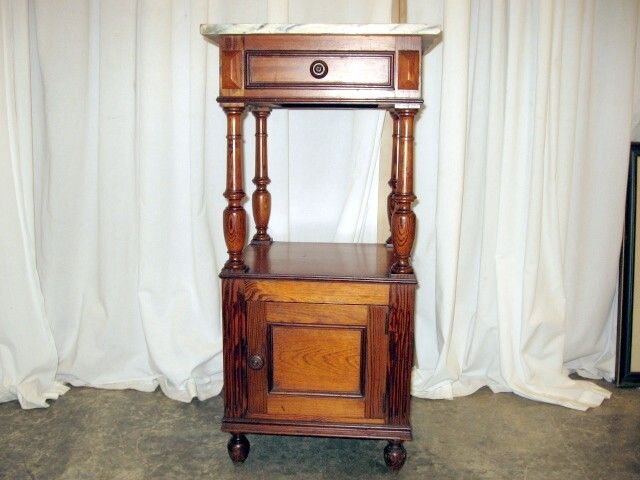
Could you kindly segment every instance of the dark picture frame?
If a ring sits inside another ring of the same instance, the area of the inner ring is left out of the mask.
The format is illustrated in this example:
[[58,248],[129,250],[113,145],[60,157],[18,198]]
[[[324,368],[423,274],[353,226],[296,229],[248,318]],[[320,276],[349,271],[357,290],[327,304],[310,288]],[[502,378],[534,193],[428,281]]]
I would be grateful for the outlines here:
[[[624,387],[636,387],[640,385],[640,359],[640,338],[636,338],[634,343],[633,327],[634,315],[634,297],[636,302],[640,301],[640,281],[638,285],[639,291],[635,291],[634,277],[640,273],[640,250],[636,256],[636,243],[640,234],[637,230],[638,198],[638,162],[640,158],[640,142],[632,142],[630,148],[624,231],[620,260],[619,283],[618,328],[616,374],[616,385]],[[640,308],[638,310],[638,322],[640,322]],[[640,329],[636,328],[636,335]],[[636,359],[634,368],[633,359]]]

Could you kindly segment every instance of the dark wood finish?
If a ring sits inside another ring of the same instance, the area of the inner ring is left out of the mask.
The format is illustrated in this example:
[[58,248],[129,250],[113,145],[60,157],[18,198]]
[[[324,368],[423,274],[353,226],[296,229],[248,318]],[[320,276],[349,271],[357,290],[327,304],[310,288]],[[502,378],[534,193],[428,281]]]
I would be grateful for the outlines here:
[[227,446],[229,455],[231,459],[234,463],[241,463],[245,461],[248,456],[250,448],[250,444],[248,440],[245,435],[237,433],[233,433],[229,441]]
[[225,242],[228,250],[229,258],[225,264],[224,269],[234,271],[242,271],[246,269],[242,257],[242,251],[246,242],[246,228],[247,218],[242,203],[246,195],[243,189],[242,140],[242,121],[243,107],[224,107],[227,118],[227,184],[224,196],[228,201],[228,205],[225,209],[223,215],[223,222]]
[[410,425],[410,384],[414,353],[414,330],[413,323],[415,299],[415,286],[411,285],[393,284],[390,290],[389,306],[390,310],[388,326],[388,338],[389,352],[387,374],[387,416],[389,423],[403,425]]
[[244,346],[247,333],[246,328],[246,312],[243,291],[245,283],[241,280],[222,280],[223,318],[223,351],[225,367],[224,374],[225,416],[230,417],[240,417],[245,414],[247,403],[247,378],[246,357]]
[[[269,353],[267,341],[267,334],[266,311],[264,302],[246,301],[247,319],[247,357],[252,358],[259,355],[263,360],[269,358]],[[251,369],[247,370],[247,385],[248,389],[246,393],[248,409],[248,413],[257,414],[266,413],[267,409],[268,379],[267,373],[269,366],[264,365],[259,369]]]
[[[392,128],[392,156],[390,180],[387,182],[391,190],[387,198],[387,214],[389,223],[390,231],[392,230],[392,216],[395,209],[395,198],[398,175],[398,159],[400,147],[400,126],[397,114],[392,110],[390,114],[393,123]],[[390,235],[384,244],[389,247],[393,247],[392,235]]]
[[640,159],[640,142],[632,142],[630,148],[624,231],[620,258],[619,275],[617,350],[616,372],[615,376],[617,385],[621,387],[637,387],[640,383],[640,371],[633,371],[631,362],[632,356],[633,322],[638,320],[634,319],[634,296],[639,293],[635,291],[634,279],[637,262],[636,257],[639,253],[635,251],[637,239],[638,185],[638,163]]
[[[394,282],[358,282],[359,272],[353,271],[350,281],[309,281],[268,278],[260,279],[247,273],[222,280],[227,289],[224,296],[236,299],[225,306],[225,317],[230,312],[240,320],[236,323],[225,321],[225,326],[234,324],[235,330],[225,328],[225,355],[231,355],[234,360],[225,362],[227,375],[235,380],[235,388],[224,389],[230,395],[239,397],[227,401],[239,406],[224,417],[226,431],[266,432],[279,429],[282,421],[322,423],[322,433],[366,438],[407,439],[411,434],[409,419],[409,390],[413,353],[413,307],[415,283],[406,283],[406,277]],[[371,425],[399,428],[402,436],[395,437],[386,430],[370,430]],[[286,428],[290,432],[316,434],[314,429],[305,423],[301,428]],[[237,426],[241,418],[259,422],[259,428]],[[237,346],[237,337],[244,335],[247,339],[247,348],[242,359],[242,346]],[[263,359],[258,369],[250,368],[247,364],[256,355]],[[348,435],[339,424],[368,426],[360,430],[348,429]],[[245,316],[238,316],[235,305],[244,305]],[[288,265],[295,274],[295,261]],[[241,377],[247,378],[244,392]],[[304,260],[297,263],[304,266]]]
[[[422,102],[420,78],[422,43],[420,36],[270,35],[221,35],[220,39],[220,101],[227,115],[227,207],[224,213],[224,230],[229,259],[222,270],[225,402],[222,430],[232,433],[228,452],[234,461],[244,461],[250,448],[245,433],[330,436],[389,440],[384,452],[385,463],[397,472],[407,458],[402,442],[411,439],[409,400],[410,379],[413,360],[413,323],[416,282],[410,262],[416,226],[413,204],[413,120]],[[272,202],[268,186],[267,119],[273,107],[328,107],[372,107],[389,109],[393,120],[392,168],[387,206],[391,235],[386,245],[370,245],[274,242],[267,232]],[[245,107],[251,108],[256,120],[255,190],[251,199],[256,228],[251,244],[246,246],[246,214],[243,208],[242,141],[241,120]]]
[[391,438],[399,440],[412,440],[411,427],[392,425],[387,423],[383,424],[364,423],[362,419],[349,423],[342,423],[326,421],[278,418],[257,418],[253,417],[229,418],[224,417],[222,421],[222,432],[242,431],[246,433],[288,435],[305,435],[327,437],[360,438],[365,439],[380,439],[387,440]]
[[401,441],[390,440],[384,450],[384,459],[386,464],[391,470],[396,472],[400,470],[404,464],[407,456],[407,453]]
[[260,108],[253,111],[256,121],[256,129],[255,168],[255,176],[252,182],[257,186],[252,196],[252,207],[256,228],[256,233],[252,239],[252,243],[271,243],[272,239],[267,233],[271,209],[271,195],[266,186],[271,182],[268,176],[267,119],[270,113],[270,109]]
[[366,357],[367,365],[366,398],[370,399],[366,405],[365,416],[369,418],[385,418],[386,403],[385,400],[387,385],[386,386],[388,354],[387,324],[389,309],[387,306],[369,306],[369,312],[367,328],[367,353]]
[[393,251],[380,244],[342,244],[299,242],[276,242],[269,245],[248,245],[244,252],[244,261],[248,268],[246,272],[222,271],[221,278],[244,278],[308,280],[357,280],[361,282],[392,283],[402,282],[416,283],[415,275],[400,277],[390,276],[389,271],[394,261]]
[[392,274],[409,274],[414,271],[410,263],[410,257],[414,242],[416,223],[416,217],[412,209],[412,204],[416,198],[413,192],[413,167],[414,141],[413,134],[415,109],[401,109],[396,111],[399,123],[399,136],[398,175],[396,189],[394,196],[394,211],[392,217],[392,234],[393,248],[396,260],[391,269]]

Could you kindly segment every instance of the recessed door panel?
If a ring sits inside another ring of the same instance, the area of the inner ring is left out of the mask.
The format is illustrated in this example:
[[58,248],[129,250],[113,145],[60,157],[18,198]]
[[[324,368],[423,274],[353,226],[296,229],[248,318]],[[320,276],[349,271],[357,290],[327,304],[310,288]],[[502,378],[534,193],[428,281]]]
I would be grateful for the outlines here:
[[269,324],[270,336],[271,365],[270,392],[277,393],[342,394],[363,396],[364,364],[361,360],[364,355],[365,328],[333,327],[325,325]]
[[385,423],[385,399],[388,346],[386,332],[386,320],[387,306],[359,304],[355,305],[260,301],[247,301],[247,313],[248,416],[254,418],[272,418],[345,422]]

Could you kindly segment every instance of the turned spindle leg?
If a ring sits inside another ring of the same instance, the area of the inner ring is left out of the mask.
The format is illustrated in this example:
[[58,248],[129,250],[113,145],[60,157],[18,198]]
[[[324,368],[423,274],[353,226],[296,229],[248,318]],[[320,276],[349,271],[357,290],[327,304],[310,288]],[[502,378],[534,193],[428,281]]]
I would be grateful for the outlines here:
[[[393,121],[392,150],[392,159],[390,180],[388,182],[389,187],[390,185],[391,190],[387,198],[387,212],[390,229],[392,230],[392,217],[395,206],[395,201],[394,197],[396,192],[398,173],[398,155],[400,146],[399,121],[395,111],[389,111]],[[386,241],[386,246],[391,247],[393,246],[392,238],[391,234]]]
[[228,442],[228,452],[231,459],[234,463],[241,463],[245,461],[248,456],[250,448],[250,444],[248,440],[244,434],[238,433],[233,433],[231,437]]
[[252,208],[257,231],[252,240],[252,243],[271,243],[272,239],[267,233],[268,226],[271,208],[271,193],[266,189],[270,181],[268,174],[267,133],[267,118],[270,113],[270,109],[262,108],[253,111],[256,121],[255,175],[252,182],[257,186],[252,196]]
[[398,117],[399,129],[398,173],[392,218],[392,239],[394,252],[396,259],[391,268],[391,272],[397,274],[409,274],[414,272],[410,262],[410,257],[414,241],[416,224],[416,217],[412,209],[412,203],[416,198],[413,192],[413,160],[414,150],[413,137],[414,117],[417,110],[411,109],[399,109],[395,111]]
[[407,454],[402,441],[390,440],[384,450],[384,459],[387,466],[392,470],[397,472],[401,469],[405,462]]
[[228,206],[224,209],[223,218],[224,235],[229,257],[223,269],[231,270],[245,270],[242,253],[246,240],[246,213],[242,205],[245,194],[243,190],[242,153],[242,117],[244,110],[244,106],[229,106],[224,108],[227,118],[227,166],[226,189],[223,196],[228,200]]

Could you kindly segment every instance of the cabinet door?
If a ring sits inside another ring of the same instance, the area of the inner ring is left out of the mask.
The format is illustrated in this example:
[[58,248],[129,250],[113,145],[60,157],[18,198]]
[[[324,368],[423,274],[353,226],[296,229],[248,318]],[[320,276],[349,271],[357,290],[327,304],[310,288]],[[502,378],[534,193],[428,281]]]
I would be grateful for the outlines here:
[[248,375],[248,415],[255,418],[283,418],[327,421],[384,423],[384,407],[388,345],[385,331],[387,307],[375,305],[354,305],[253,301],[247,303],[248,323],[247,333]]

